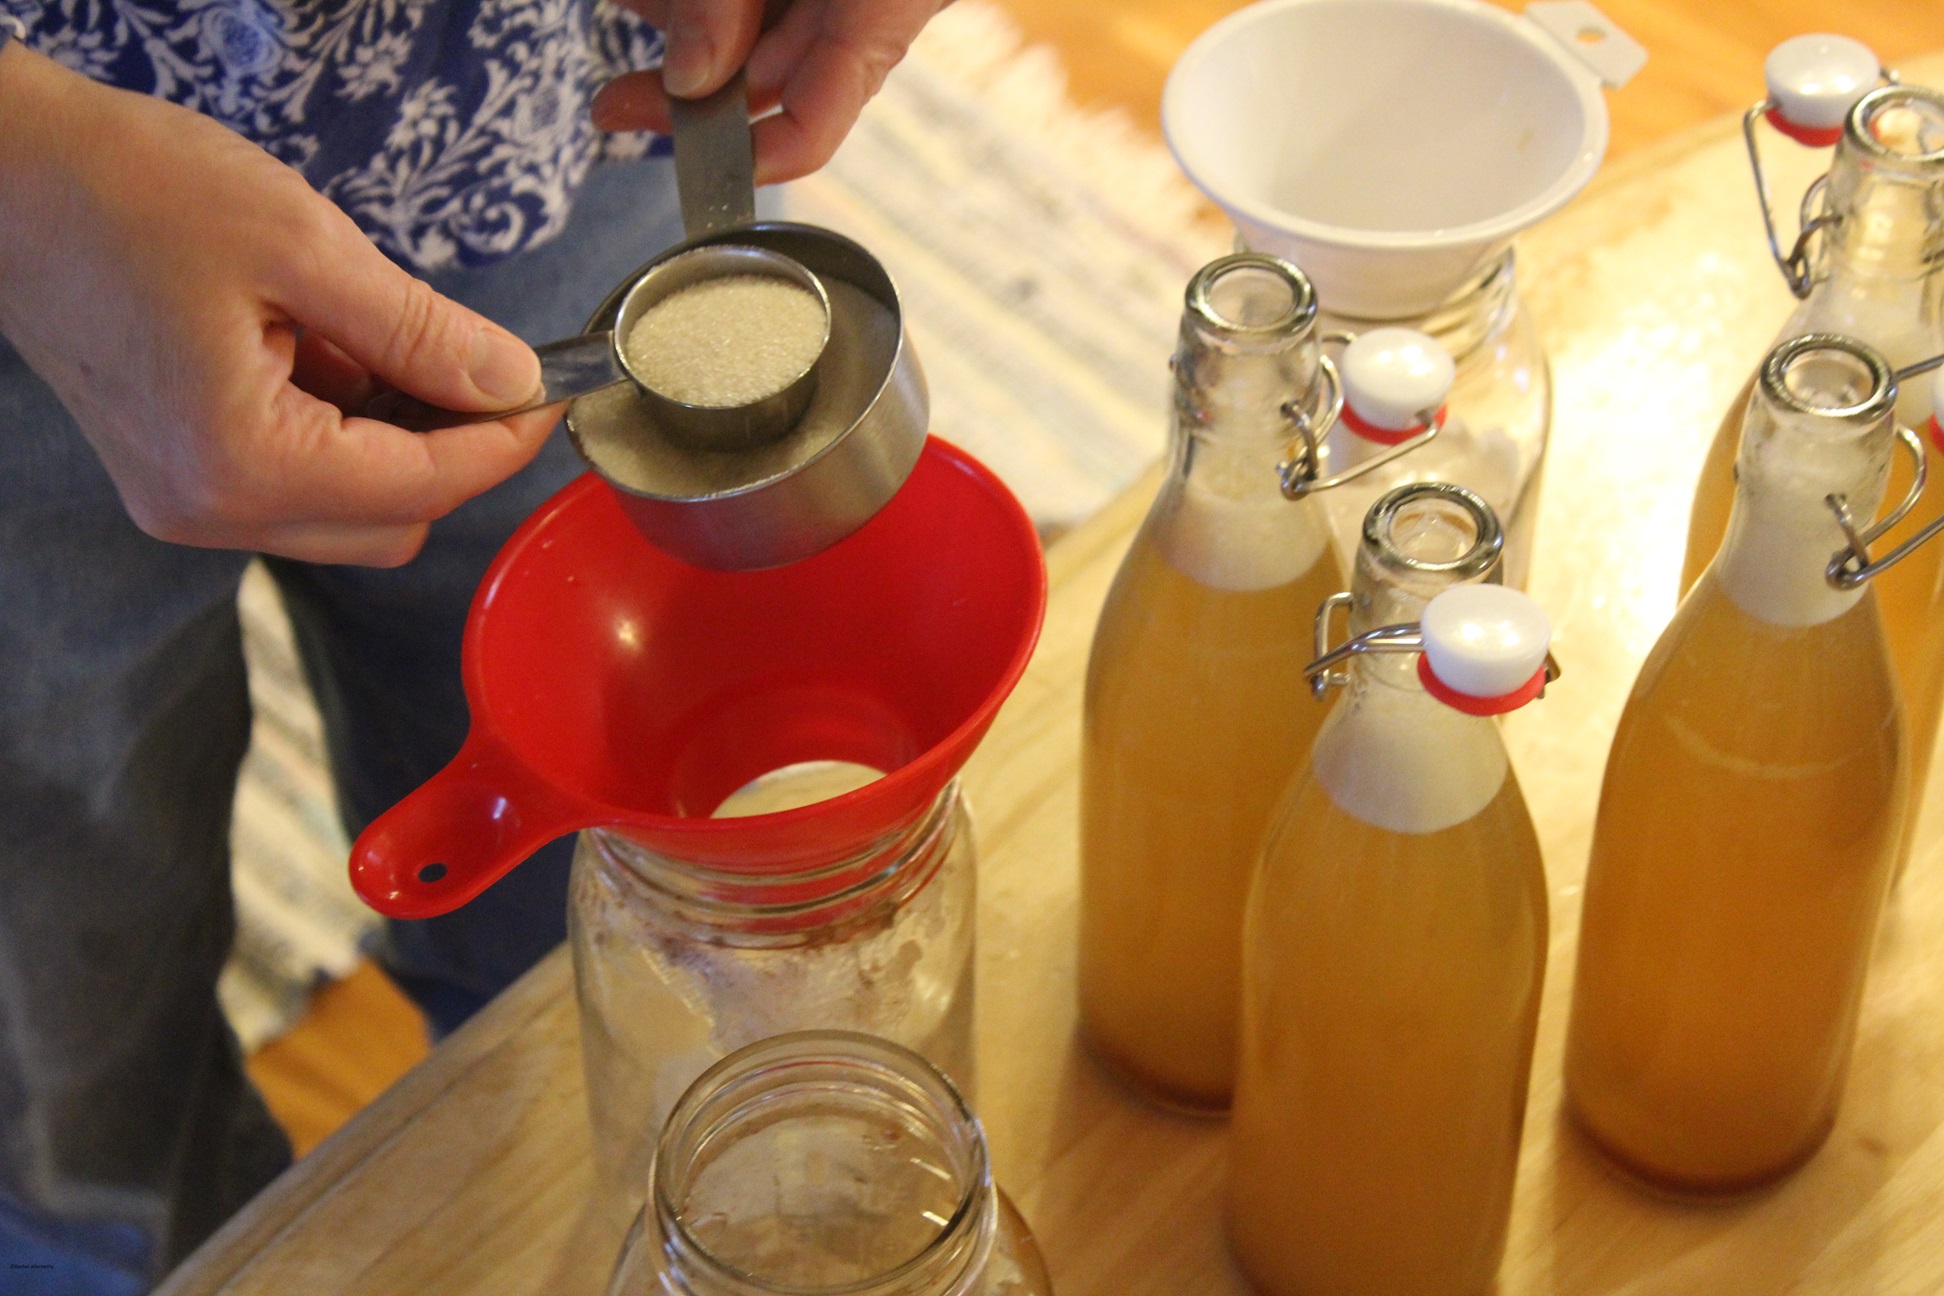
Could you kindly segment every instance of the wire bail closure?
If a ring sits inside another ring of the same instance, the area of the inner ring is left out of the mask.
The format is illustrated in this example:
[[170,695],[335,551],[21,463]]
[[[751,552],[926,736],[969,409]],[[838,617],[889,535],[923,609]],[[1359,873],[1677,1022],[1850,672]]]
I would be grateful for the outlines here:
[[[1807,147],[1827,147],[1838,143],[1845,127],[1815,128],[1790,121],[1771,79],[1772,93],[1746,110],[1741,127],[1770,251],[1794,297],[1805,300],[1812,288],[1811,241],[1814,236],[1839,224],[1840,216],[1818,208],[1826,192],[1828,173],[1817,178],[1805,191],[1798,212],[1798,233],[1789,252],[1784,255],[1767,179],[1759,151],[1756,124],[1765,118],[1773,128]],[[1898,85],[1897,73],[1879,64],[1877,71],[1881,84]]]
[[[1348,638],[1333,649],[1330,645],[1331,618],[1337,608],[1349,609],[1355,598],[1350,592],[1337,592],[1326,597],[1319,606],[1314,623],[1314,658],[1304,669],[1313,697],[1320,701],[1326,697],[1330,689],[1347,685],[1350,677],[1348,671],[1335,669],[1355,656],[1371,654],[1421,654],[1425,648],[1421,624],[1414,622],[1382,626]],[[1544,680],[1532,701],[1545,696],[1545,688],[1560,679],[1563,672],[1553,654],[1548,650],[1543,666]]]
[[[1345,388],[1336,363],[1327,355],[1319,356],[1320,389],[1327,385],[1328,395],[1317,413],[1303,408],[1294,401],[1284,402],[1280,411],[1296,433],[1290,442],[1288,456],[1276,467],[1283,496],[1293,501],[1355,481],[1432,442],[1440,431],[1444,418],[1444,407],[1419,412],[1420,431],[1340,473],[1322,477],[1323,439],[1345,412]],[[1321,334],[1320,343],[1347,345],[1357,338],[1354,332],[1332,331]]]
[[1811,238],[1819,232],[1838,224],[1840,218],[1833,214],[1815,209],[1826,190],[1828,174],[1818,177],[1805,191],[1798,213],[1798,234],[1789,253],[1783,253],[1770,193],[1757,142],[1756,123],[1763,118],[1773,118],[1777,105],[1773,99],[1765,99],[1748,108],[1743,117],[1743,135],[1770,251],[1792,294],[1798,299],[1807,299],[1813,285],[1810,251]]
[[[1835,551],[1824,573],[1829,586],[1848,593],[1891,567],[1944,530],[1944,514],[1932,521],[1881,558],[1873,559],[1867,547],[1902,520],[1914,508],[1926,485],[1927,458],[1921,439],[1908,427],[1897,425],[1896,438],[1914,461],[1913,485],[1896,507],[1886,516],[1859,531],[1843,493],[1831,493],[1824,498],[1848,543],[1846,548]],[[1921,372],[1944,363],[1944,356],[1910,366],[1908,371]]]
[[[1897,438],[1914,461],[1913,485],[1899,505],[1885,518],[1860,531],[1856,526],[1845,496],[1834,492],[1824,498],[1847,542],[1847,547],[1834,553],[1826,569],[1826,579],[1833,588],[1849,592],[1902,560],[1944,529],[1944,515],[1936,519],[1880,559],[1872,559],[1867,547],[1910,513],[1925,488],[1927,477],[1927,456],[1920,437],[1912,430],[1899,424],[1896,429]],[[1894,381],[1898,384],[1944,367],[1944,353],[1917,361],[1892,372]]]

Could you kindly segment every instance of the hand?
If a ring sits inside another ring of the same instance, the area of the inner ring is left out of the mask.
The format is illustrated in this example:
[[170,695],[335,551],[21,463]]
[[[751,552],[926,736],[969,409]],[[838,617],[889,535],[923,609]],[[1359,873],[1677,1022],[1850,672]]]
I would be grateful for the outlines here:
[[256,550],[316,561],[395,566],[418,552],[429,522],[518,470],[537,452],[558,413],[545,411],[422,435],[349,414],[382,382],[449,408],[480,412],[517,406],[539,387],[538,362],[524,342],[434,292],[386,259],[343,213],[272,156],[211,120],[156,99],[98,85],[12,42],[0,54],[0,332],[60,397],[108,471],[132,519],[151,536],[186,544]]
[[774,27],[758,35],[763,13],[762,0],[619,0],[665,32],[666,54],[662,69],[628,73],[604,86],[592,105],[596,125],[605,130],[669,129],[668,98],[696,98],[722,87],[738,67],[745,70],[752,112],[782,111],[756,122],[754,138],[757,183],[776,183],[812,172],[827,161],[927,20],[943,5],[937,0],[791,0]]

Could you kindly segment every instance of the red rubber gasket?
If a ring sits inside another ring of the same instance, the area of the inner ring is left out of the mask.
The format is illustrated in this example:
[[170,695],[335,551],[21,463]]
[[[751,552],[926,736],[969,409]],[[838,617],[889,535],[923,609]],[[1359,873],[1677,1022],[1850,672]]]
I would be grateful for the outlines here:
[[1770,107],[1765,114],[1766,119],[1774,129],[1799,143],[1809,147],[1830,147],[1839,142],[1843,133],[1843,126],[1824,128],[1807,127],[1795,123],[1783,116],[1778,108]]
[[1525,685],[1509,693],[1493,697],[1479,697],[1459,692],[1440,681],[1430,667],[1428,656],[1420,654],[1418,661],[1418,677],[1428,693],[1441,702],[1465,714],[1484,717],[1502,714],[1518,709],[1537,698],[1547,684],[1546,671],[1543,665]]
[[[1341,410],[1340,417],[1345,426],[1361,438],[1385,446],[1399,445],[1424,431],[1426,425],[1418,424],[1402,430],[1396,430],[1381,428],[1358,416],[1352,407],[1346,402]],[[1446,415],[1446,406],[1440,406],[1434,417],[1434,425],[1442,428]]]

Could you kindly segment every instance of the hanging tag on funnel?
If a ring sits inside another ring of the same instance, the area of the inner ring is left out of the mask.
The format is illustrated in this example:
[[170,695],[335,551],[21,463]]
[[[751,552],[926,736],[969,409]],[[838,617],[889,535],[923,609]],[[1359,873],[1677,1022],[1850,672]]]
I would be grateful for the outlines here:
[[1620,88],[1637,73],[1647,60],[1647,49],[1586,0],[1536,0],[1523,11],[1526,17],[1553,38],[1610,88]]

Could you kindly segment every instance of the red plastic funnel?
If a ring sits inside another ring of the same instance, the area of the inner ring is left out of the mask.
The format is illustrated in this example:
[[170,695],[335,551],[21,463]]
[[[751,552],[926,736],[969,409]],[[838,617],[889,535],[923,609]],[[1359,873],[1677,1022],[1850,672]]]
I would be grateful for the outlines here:
[[[365,829],[351,855],[352,884],[375,910],[401,919],[439,915],[467,902],[549,840],[587,827],[611,826],[658,852],[724,869],[754,871],[840,858],[918,816],[963,766],[1020,676],[1037,638],[1047,594],[1043,559],[1031,522],[1005,486],[968,454],[933,438],[904,486],[873,519],[838,545],[788,567],[734,573],[689,566],[649,544],[627,519],[612,489],[591,474],[572,482],[526,521],[497,557],[474,600],[463,645],[463,672],[473,723],[463,750],[445,769]],[[846,760],[886,771],[885,778],[825,802],[764,816],[707,818],[730,793],[773,769],[812,760]]]

